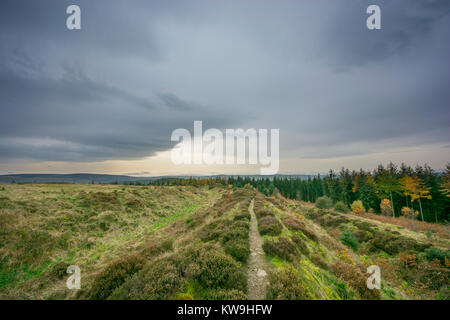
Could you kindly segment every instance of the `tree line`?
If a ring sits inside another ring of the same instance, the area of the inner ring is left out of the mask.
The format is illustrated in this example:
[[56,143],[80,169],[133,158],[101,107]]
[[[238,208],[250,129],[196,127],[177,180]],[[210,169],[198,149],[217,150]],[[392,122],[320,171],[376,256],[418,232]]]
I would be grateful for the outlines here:
[[423,221],[432,222],[450,222],[450,163],[446,166],[445,173],[437,173],[428,165],[412,167],[405,164],[397,165],[390,163],[386,166],[380,165],[372,171],[361,170],[357,171],[343,168],[338,172],[331,170],[324,176],[318,175],[307,179],[279,177],[263,178],[248,177],[210,178],[197,178],[179,179],[169,178],[152,181],[151,185],[211,185],[216,184],[231,185],[235,187],[243,187],[250,184],[259,191],[268,196],[273,195],[276,191],[287,198],[305,201],[314,202],[320,197],[327,196],[335,203],[341,201],[349,206],[355,201],[361,201],[366,210],[380,213],[385,209],[386,203],[393,216],[398,217],[407,209],[417,212],[417,218]]

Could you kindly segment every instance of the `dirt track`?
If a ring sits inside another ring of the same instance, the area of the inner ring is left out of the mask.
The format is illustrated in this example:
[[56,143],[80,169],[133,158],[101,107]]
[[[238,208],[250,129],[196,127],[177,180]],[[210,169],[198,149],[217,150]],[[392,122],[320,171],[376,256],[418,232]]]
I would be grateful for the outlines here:
[[266,298],[267,272],[267,265],[263,257],[264,253],[262,247],[262,240],[258,230],[256,217],[253,210],[253,205],[254,201],[252,200],[249,210],[251,215],[249,238],[250,246],[250,255],[248,265],[248,298],[251,300],[264,299]]

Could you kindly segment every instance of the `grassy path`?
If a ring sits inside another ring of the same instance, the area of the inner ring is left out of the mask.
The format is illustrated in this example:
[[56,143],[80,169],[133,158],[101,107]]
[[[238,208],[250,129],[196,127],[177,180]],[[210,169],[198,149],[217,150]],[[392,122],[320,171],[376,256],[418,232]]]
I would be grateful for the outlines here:
[[257,224],[257,220],[253,210],[254,200],[252,201],[249,208],[251,216],[249,237],[250,245],[250,255],[248,265],[248,298],[251,300],[260,300],[266,298],[266,293],[267,279],[266,266],[265,261],[263,257],[262,240],[258,230]]

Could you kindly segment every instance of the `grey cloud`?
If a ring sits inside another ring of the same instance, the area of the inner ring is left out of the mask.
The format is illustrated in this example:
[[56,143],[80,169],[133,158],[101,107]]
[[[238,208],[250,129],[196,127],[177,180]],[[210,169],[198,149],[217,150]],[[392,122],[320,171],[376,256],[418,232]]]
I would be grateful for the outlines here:
[[[380,0],[376,1],[366,0],[354,2],[349,0],[345,1],[334,2],[335,10],[331,11],[326,18],[329,22],[328,26],[321,35],[321,55],[339,71],[344,71],[353,66],[361,66],[367,63],[383,61],[392,56],[397,56],[403,54],[425,39],[433,29],[438,21],[448,16],[450,12],[450,2],[442,0],[421,1],[423,0],[397,1]],[[366,25],[366,8],[372,4],[380,5],[382,26],[380,30],[367,30]]]
[[189,111],[193,109],[192,103],[186,102],[180,99],[175,95],[171,93],[161,93],[157,95],[165,104],[166,105],[171,108],[174,109],[182,111]]
[[[202,1],[76,1],[82,7],[82,30],[72,32],[65,29],[65,8],[74,1],[47,0],[26,2],[5,0],[0,3],[0,86],[0,158],[4,161],[20,158],[44,160],[83,161],[142,158],[171,147],[170,134],[174,128],[191,128],[194,120],[203,120],[205,128],[280,128],[282,154],[309,151],[301,157],[329,157],[372,152],[370,148],[350,147],[367,143],[380,149],[387,140],[400,147],[417,143],[445,143],[449,142],[450,102],[448,58],[450,51],[448,39],[450,2],[445,0],[423,1],[418,0],[378,1],[327,0],[319,1]],[[370,31],[365,27],[366,9],[369,4],[379,4],[382,9],[382,30]]]
[[[58,79],[41,77],[37,79],[21,77],[4,67],[0,73],[0,82],[5,83],[5,92],[2,97],[3,103],[12,107],[1,107],[0,112],[0,138],[0,157],[6,159],[20,158],[61,161],[94,161],[110,159],[136,159],[152,155],[158,151],[166,150],[174,144],[170,141],[171,131],[179,127],[191,128],[195,119],[203,119],[208,126],[225,126],[231,122],[230,117],[224,114],[208,112],[198,104],[185,101],[172,93],[158,94],[151,98],[137,96],[123,90],[92,80],[78,67],[63,65],[64,74]],[[176,108],[167,114],[167,101],[161,104],[160,97],[168,97],[181,106],[189,106],[189,115],[182,109]],[[55,139],[56,144],[40,144],[38,140]]]

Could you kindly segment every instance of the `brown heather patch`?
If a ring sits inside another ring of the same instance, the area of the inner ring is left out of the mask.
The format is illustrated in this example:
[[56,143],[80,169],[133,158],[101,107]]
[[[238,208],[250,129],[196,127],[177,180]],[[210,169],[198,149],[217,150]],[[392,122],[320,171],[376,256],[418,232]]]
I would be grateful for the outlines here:
[[297,270],[292,267],[285,268],[274,271],[269,274],[269,280],[270,284],[267,290],[267,299],[288,300],[301,300],[312,299],[303,285]]
[[397,218],[384,216],[370,213],[365,213],[359,215],[359,216],[378,221],[398,226],[417,232],[425,232],[430,231],[434,233],[438,236],[442,238],[450,239],[450,226],[432,223],[424,222],[418,220],[414,220],[408,219],[401,217]]
[[362,299],[369,300],[377,300],[381,298],[379,290],[369,290],[366,283],[367,279],[367,275],[362,272],[359,268],[349,263],[338,262],[331,267],[332,272],[339,278],[347,282],[351,287],[357,291]]
[[265,235],[276,236],[280,234],[282,230],[282,226],[278,220],[278,219],[273,216],[265,216],[261,218],[258,218],[258,226],[259,232],[261,235]]

